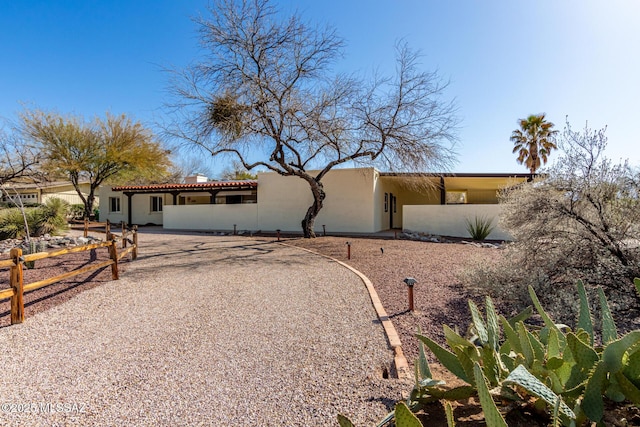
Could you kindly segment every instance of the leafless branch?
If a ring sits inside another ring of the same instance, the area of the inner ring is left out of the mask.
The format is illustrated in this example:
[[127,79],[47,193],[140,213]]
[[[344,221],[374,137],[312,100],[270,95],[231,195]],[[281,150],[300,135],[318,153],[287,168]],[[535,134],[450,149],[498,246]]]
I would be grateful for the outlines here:
[[[365,163],[396,171],[424,171],[435,168],[446,170],[453,161],[457,121],[455,104],[441,100],[447,84],[441,81],[436,72],[420,71],[419,56],[404,44],[398,44],[396,76],[367,81],[361,77],[334,74],[331,67],[343,54],[344,42],[332,28],[309,25],[298,14],[282,21],[270,0],[218,0],[211,4],[209,16],[197,18],[201,43],[207,54],[191,67],[174,73],[174,102],[170,107],[176,118],[167,131],[168,135],[181,138],[213,155],[230,155],[239,160],[246,169],[261,166],[280,174],[297,176],[309,182],[319,211],[324,197],[321,180],[333,167],[352,162]],[[318,171],[314,176],[309,173],[310,168]]]

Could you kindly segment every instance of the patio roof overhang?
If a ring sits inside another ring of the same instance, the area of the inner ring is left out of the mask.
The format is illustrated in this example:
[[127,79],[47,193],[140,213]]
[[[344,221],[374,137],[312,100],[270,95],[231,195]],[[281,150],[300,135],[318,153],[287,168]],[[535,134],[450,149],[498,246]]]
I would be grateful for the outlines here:
[[132,224],[132,197],[136,194],[155,194],[159,193],[170,194],[173,196],[173,204],[177,204],[177,198],[180,193],[209,192],[211,196],[212,203],[214,202],[216,194],[222,190],[229,191],[252,190],[257,188],[258,184],[257,180],[244,180],[240,181],[214,181],[201,183],[185,184],[164,184],[150,185],[128,186],[115,186],[111,188],[112,191],[121,192],[127,196],[128,214],[128,223]]
[[380,176],[387,177],[416,177],[445,178],[524,178],[530,180],[538,176],[540,174],[522,173],[427,173],[405,172],[380,172]]
[[129,186],[116,186],[112,187],[112,191],[120,191],[126,194],[174,193],[191,192],[202,192],[226,190],[244,190],[257,188],[258,182],[254,180],[245,180],[241,181],[215,181],[202,183],[186,184],[163,184],[151,185]]

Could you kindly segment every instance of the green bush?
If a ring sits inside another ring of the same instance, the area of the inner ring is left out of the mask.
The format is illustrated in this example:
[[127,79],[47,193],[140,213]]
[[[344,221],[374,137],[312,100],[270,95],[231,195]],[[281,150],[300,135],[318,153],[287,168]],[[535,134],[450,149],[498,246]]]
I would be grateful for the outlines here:
[[485,240],[495,227],[493,226],[494,218],[480,217],[476,216],[473,222],[466,218],[467,230],[472,239],[479,241]]
[[75,220],[82,219],[84,215],[84,205],[82,204],[73,204],[69,206],[69,216],[70,218]]
[[36,223],[38,227],[36,235],[49,234],[56,234],[68,227],[67,216],[69,209],[69,204],[64,200],[57,198],[51,198],[46,201],[46,203],[35,210],[39,216],[38,220]]
[[15,238],[21,238],[25,236],[26,232],[22,212],[17,208],[0,209],[0,240]]
[[[66,215],[67,215],[68,204],[62,200],[57,198],[51,198],[43,205],[35,207],[28,207],[24,209],[30,235],[37,236],[48,233],[53,234],[58,233],[67,227]],[[25,237],[26,233],[23,214],[19,208],[0,209],[0,240]]]

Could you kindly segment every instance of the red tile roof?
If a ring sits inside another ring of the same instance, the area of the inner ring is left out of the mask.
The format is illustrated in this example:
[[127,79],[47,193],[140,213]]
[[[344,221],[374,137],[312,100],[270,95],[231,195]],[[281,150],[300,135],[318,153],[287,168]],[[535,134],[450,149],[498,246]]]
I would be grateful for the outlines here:
[[146,185],[116,186],[112,187],[112,191],[131,191],[135,192],[148,191],[160,191],[183,190],[204,190],[226,188],[234,187],[243,188],[257,188],[258,182],[254,180],[244,180],[242,181],[214,181],[201,183],[185,184],[166,184]]

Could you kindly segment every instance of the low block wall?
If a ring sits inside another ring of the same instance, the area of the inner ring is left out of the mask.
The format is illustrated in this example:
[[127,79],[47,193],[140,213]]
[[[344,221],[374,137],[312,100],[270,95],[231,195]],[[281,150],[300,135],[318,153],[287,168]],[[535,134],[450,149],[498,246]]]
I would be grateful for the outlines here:
[[465,204],[463,205],[405,205],[403,211],[403,228],[411,231],[428,233],[435,235],[470,238],[467,228],[467,219],[473,222],[476,217],[483,217],[489,219],[493,218],[494,229],[487,239],[500,240],[512,240],[512,237],[498,226],[498,220],[501,213],[501,205],[481,205]]
[[257,204],[221,204],[219,205],[165,205],[163,208],[163,228],[167,229],[198,230],[234,230],[234,223],[238,230],[257,230],[257,215],[258,211]]

